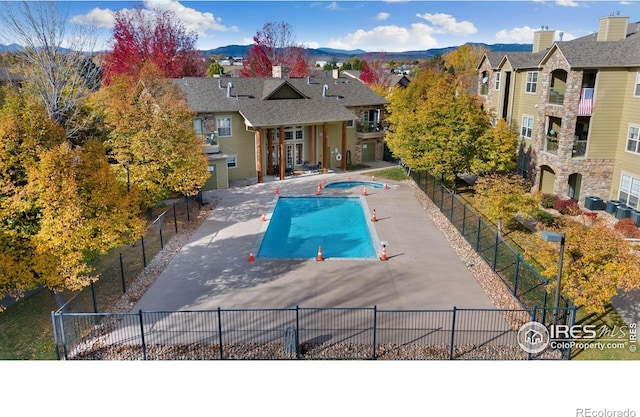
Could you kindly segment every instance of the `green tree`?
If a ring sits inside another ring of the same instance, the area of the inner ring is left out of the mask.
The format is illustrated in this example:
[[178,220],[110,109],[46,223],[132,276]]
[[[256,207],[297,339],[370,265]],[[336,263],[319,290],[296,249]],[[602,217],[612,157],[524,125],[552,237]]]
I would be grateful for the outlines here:
[[[640,260],[624,239],[615,231],[608,228],[604,221],[597,219],[589,227],[564,216],[553,230],[566,233],[561,284],[561,293],[576,305],[582,306],[590,313],[602,314],[615,296],[625,292],[640,289]],[[543,242],[527,247],[527,254],[535,259],[546,269],[541,273],[549,279],[548,292],[555,290],[559,255],[557,244]]]
[[224,68],[220,63],[215,60],[212,59],[210,64],[208,67],[207,71],[207,75],[208,77],[212,77],[216,75],[220,75],[224,74]]
[[502,235],[503,229],[503,221],[508,224],[515,222],[515,214],[523,214],[526,216],[530,216],[539,208],[541,196],[539,193],[530,193],[530,186],[522,177],[511,175],[500,175],[494,174],[478,178],[475,184],[475,188],[474,204],[481,213],[492,221],[496,221],[498,226],[498,233]]
[[144,67],[139,79],[124,75],[115,77],[109,86],[102,89],[105,123],[110,131],[106,142],[109,152],[117,162],[120,174],[130,187],[138,189],[143,207],[148,208],[175,193],[187,196],[192,196],[198,193],[209,176],[207,159],[202,150],[202,142],[197,138],[193,129],[193,119],[195,115],[188,107],[184,98],[175,85],[163,77],[156,67],[151,64]]
[[477,164],[476,160],[479,156],[480,140],[490,126],[488,118],[473,96],[458,84],[454,76],[430,70],[424,70],[419,72],[406,89],[396,90],[390,98],[390,116],[391,130],[387,136],[387,142],[390,149],[396,157],[400,158],[413,169],[425,169],[436,175],[441,176],[446,180],[452,181],[458,174],[472,172],[472,167]]

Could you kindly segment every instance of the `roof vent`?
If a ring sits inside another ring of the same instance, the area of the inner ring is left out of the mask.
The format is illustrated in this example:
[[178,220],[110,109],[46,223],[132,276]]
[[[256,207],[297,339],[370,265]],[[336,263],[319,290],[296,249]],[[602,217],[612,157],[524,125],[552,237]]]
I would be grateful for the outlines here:
[[328,86],[326,83],[323,87],[323,89],[322,93],[323,97],[327,97]]
[[230,81],[227,85],[227,97],[230,98],[231,98],[231,89],[233,86],[233,85]]
[[310,80],[310,76],[307,76],[307,85],[310,85],[311,84]]
[[559,32],[559,41],[562,41],[564,34],[564,32]]
[[221,83],[221,79],[218,79],[218,87],[219,89],[223,89],[225,87],[222,87]]

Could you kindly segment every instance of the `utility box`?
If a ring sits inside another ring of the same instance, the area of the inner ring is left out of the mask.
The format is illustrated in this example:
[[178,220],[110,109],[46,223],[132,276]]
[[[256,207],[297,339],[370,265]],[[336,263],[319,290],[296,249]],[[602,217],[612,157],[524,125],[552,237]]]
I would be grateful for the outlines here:
[[585,197],[585,208],[588,210],[604,210],[605,206],[604,202],[601,198],[588,196],[590,197]]
[[616,219],[619,219],[630,218],[631,212],[633,209],[624,205],[619,205],[616,210],[616,214],[615,215]]
[[608,200],[606,203],[605,211],[610,214],[614,214],[615,215],[617,208],[623,202],[616,200]]
[[630,218],[636,225],[636,226],[640,227],[640,211],[636,210],[632,210],[630,214]]

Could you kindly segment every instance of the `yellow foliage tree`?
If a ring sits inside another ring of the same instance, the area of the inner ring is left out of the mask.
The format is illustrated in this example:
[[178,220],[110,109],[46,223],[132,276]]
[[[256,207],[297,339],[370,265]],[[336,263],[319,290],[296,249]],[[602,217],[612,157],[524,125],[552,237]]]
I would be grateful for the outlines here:
[[157,68],[148,64],[142,69],[140,79],[124,76],[114,77],[109,86],[102,89],[101,96],[104,107],[105,123],[110,132],[106,143],[110,153],[118,163],[120,173],[127,183],[139,190],[143,207],[151,207],[161,200],[175,193],[187,196],[192,196],[198,193],[210,175],[208,171],[208,162],[202,150],[202,142],[197,138],[193,129],[193,119],[195,115],[188,107],[185,100],[176,87],[163,77]]
[[[631,249],[629,244],[615,231],[607,227],[604,221],[596,219],[589,227],[564,217],[554,229],[558,232],[566,233],[561,284],[561,293],[576,305],[582,306],[590,313],[603,313],[614,297],[620,293],[640,289],[640,259]],[[556,277],[558,265],[558,244],[542,243],[528,249],[529,254],[545,268],[542,273],[550,279],[549,292],[556,288]]]
[[498,226],[498,233],[502,235],[503,227],[503,221],[514,221],[516,214],[522,213],[528,216],[534,213],[540,205],[541,197],[540,193],[531,193],[529,184],[521,177],[512,175],[491,174],[480,178],[476,181],[475,188],[474,206],[485,216],[490,219],[497,222]]

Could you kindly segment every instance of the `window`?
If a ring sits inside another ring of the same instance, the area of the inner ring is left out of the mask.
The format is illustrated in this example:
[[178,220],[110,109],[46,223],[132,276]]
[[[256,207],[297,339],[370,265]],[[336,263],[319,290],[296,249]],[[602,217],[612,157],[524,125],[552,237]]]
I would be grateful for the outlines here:
[[348,120],[346,123],[347,128],[353,128],[354,126],[354,120]]
[[495,78],[494,89],[499,91],[500,87],[501,74],[500,72],[496,72],[495,74]]
[[303,140],[304,136],[303,126],[296,126],[295,128],[293,127],[286,127],[284,130],[284,137],[285,141],[294,140]]
[[216,125],[219,137],[227,137],[232,136],[231,125],[231,116],[216,116]]
[[527,72],[526,81],[526,87],[525,89],[526,93],[535,93],[537,92],[537,88],[538,72]]
[[640,178],[635,178],[628,175],[622,174],[618,200],[622,201],[628,206],[634,208],[638,208],[638,204],[640,200]]
[[640,127],[634,126],[630,126],[628,133],[626,150],[630,152],[640,153],[640,141],[639,139]]
[[200,139],[204,139],[204,122],[202,118],[196,118],[193,123],[195,132],[196,132],[196,136]]
[[533,117],[529,116],[523,116],[522,120],[521,135],[523,137],[530,139],[532,138],[533,124]]
[[227,158],[227,167],[230,168],[236,168],[237,166],[237,157],[236,155],[232,155]]
[[380,118],[380,110],[378,109],[369,109],[364,111],[364,120],[365,124],[375,124],[379,122]]
[[636,78],[635,89],[634,96],[640,97],[640,72],[638,72]]

